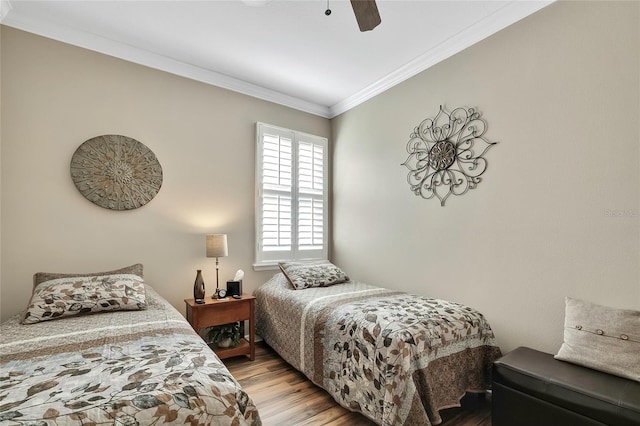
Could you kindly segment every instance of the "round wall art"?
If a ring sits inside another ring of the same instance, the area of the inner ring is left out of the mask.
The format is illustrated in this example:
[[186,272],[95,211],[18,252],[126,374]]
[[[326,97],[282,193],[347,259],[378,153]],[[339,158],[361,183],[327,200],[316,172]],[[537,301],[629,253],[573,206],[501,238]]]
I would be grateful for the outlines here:
[[487,168],[487,162],[484,156],[495,143],[485,138],[487,123],[481,118],[480,113],[473,108],[457,108],[449,113],[441,107],[435,118],[428,118],[422,121],[411,134],[406,147],[409,156],[403,164],[409,169],[407,178],[411,191],[425,199],[438,198],[442,207],[450,195],[461,195],[474,188],[481,182],[481,176]]
[[138,208],[150,202],[160,190],[163,180],[162,168],[155,155],[149,148],[140,142],[130,137],[118,135],[103,135],[89,139],[79,146],[73,155],[70,168],[72,180],[82,195],[90,201],[103,208],[114,210],[129,210]]

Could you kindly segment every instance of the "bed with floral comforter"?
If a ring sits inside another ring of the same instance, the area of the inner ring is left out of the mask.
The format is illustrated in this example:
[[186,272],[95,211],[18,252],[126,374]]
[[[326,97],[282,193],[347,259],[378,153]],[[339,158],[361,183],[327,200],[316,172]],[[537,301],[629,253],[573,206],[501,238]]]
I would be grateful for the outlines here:
[[483,392],[488,389],[491,364],[501,354],[489,324],[481,313],[469,307],[452,302],[407,294],[352,281],[326,287],[294,289],[282,274],[278,274],[255,291],[257,333],[289,363],[331,394],[336,401],[348,409],[360,412],[380,425],[435,425],[441,423],[440,410],[460,405],[460,400],[466,392]]
[[261,425],[255,405],[222,363],[177,311],[146,284],[146,309],[83,315],[26,325],[20,323],[21,317],[15,316],[0,326],[0,425],[135,425],[168,424],[213,425]]

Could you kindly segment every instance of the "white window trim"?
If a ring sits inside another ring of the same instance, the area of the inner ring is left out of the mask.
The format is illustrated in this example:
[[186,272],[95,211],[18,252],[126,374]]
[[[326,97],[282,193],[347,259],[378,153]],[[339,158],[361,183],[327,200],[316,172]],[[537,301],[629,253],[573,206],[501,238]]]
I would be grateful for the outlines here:
[[[328,240],[329,220],[328,216],[329,206],[328,202],[329,178],[328,173],[329,167],[328,142],[327,138],[317,136],[259,122],[256,125],[255,212],[255,254],[253,267],[254,271],[274,270],[278,269],[278,263],[285,261],[308,260],[319,260],[328,258]],[[261,245],[262,227],[263,183],[263,166],[262,162],[263,144],[263,135],[265,130],[269,130],[290,135],[292,139],[293,176],[291,193],[292,197],[292,247],[291,252],[287,252],[291,257],[274,258],[273,256],[264,256]],[[298,186],[298,147],[301,142],[310,142],[322,146],[324,150],[323,173],[323,191],[322,195],[323,209],[323,216],[322,249],[310,251],[299,250],[297,242],[298,234],[297,216],[299,207],[298,198],[300,194]]]

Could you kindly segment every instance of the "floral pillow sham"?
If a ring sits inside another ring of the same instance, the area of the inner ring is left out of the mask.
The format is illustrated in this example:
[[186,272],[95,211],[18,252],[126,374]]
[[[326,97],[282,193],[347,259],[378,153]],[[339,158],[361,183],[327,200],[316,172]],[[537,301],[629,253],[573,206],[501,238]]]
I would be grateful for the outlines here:
[[91,276],[58,278],[43,282],[36,286],[22,321],[23,324],[30,324],[72,316],[102,312],[128,310],[139,310],[147,308],[145,288],[143,279],[139,276],[134,274],[114,274]]
[[315,261],[311,262],[291,262],[279,263],[279,267],[291,285],[297,290],[315,287],[325,287],[349,281],[349,277],[339,268],[328,261]]

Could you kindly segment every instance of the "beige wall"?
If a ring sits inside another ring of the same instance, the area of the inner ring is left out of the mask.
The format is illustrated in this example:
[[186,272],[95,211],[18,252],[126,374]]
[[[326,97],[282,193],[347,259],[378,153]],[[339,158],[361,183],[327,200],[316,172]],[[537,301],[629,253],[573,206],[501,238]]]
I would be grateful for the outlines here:
[[[552,5],[333,120],[334,165],[333,212],[333,260],[355,278],[420,294],[462,302],[480,309],[489,318],[503,351],[524,345],[555,353],[562,340],[564,296],[570,296],[612,306],[640,309],[640,106],[640,2],[560,2]],[[487,138],[499,142],[486,156],[490,165],[479,187],[460,197],[451,197],[443,208],[436,200],[425,200],[412,194],[406,181],[407,169],[400,165],[407,157],[405,146],[415,125],[437,113],[440,103],[448,107],[477,106],[488,123]]]
[[[254,229],[254,169],[255,121],[261,121],[327,137],[331,135],[329,120],[33,35],[2,26],[2,103],[1,130],[2,234],[1,319],[23,310],[29,299],[33,272],[41,271],[100,271],[139,262],[144,263],[146,280],[180,310],[184,310],[184,298],[191,297],[196,269],[203,269],[208,295],[215,286],[215,260],[205,258],[205,233],[228,232],[230,257],[221,259],[220,279],[224,284],[240,268],[246,272],[245,289],[250,292],[273,272],[252,272]],[[103,209],[84,199],[71,181],[69,169],[72,154],[81,143],[94,136],[111,133],[127,135],[140,141],[154,151],[163,168],[164,182],[158,195],[148,204],[139,209],[120,212]]]
[[[562,338],[563,298],[568,295],[614,306],[640,308],[640,78],[640,3],[563,3],[555,4],[331,121],[5,27],[1,31],[1,207],[0,318],[19,312],[27,303],[34,271],[93,271],[120,267],[135,262],[144,262],[147,280],[182,311],[197,269],[203,269],[209,294],[214,282],[214,260],[204,258],[204,233],[228,232],[231,256],[222,259],[221,280],[229,279],[238,267],[246,270],[248,292],[272,274],[253,272],[254,122],[262,121],[323,136],[334,135],[333,259],[356,279],[422,294],[459,301],[481,309],[489,317],[504,351],[523,344],[555,352]],[[488,154],[489,168],[477,190],[448,200],[446,207],[414,196],[406,185],[405,145],[412,130],[422,119],[433,116],[440,106],[478,106],[489,124],[488,137],[499,142]],[[143,208],[126,212],[107,211],[85,200],[74,187],[69,174],[69,162],[77,146],[92,136],[114,132],[139,139],[156,153],[164,169],[164,185],[156,198]]]
[[[0,296],[1,298],[2,283],[1,285],[2,269],[2,225],[1,227],[2,219],[2,175],[1,171],[2,155],[2,103],[3,105],[2,96],[2,50],[2,32],[0,26]],[[0,299],[0,320],[3,320],[2,313],[2,304]]]

